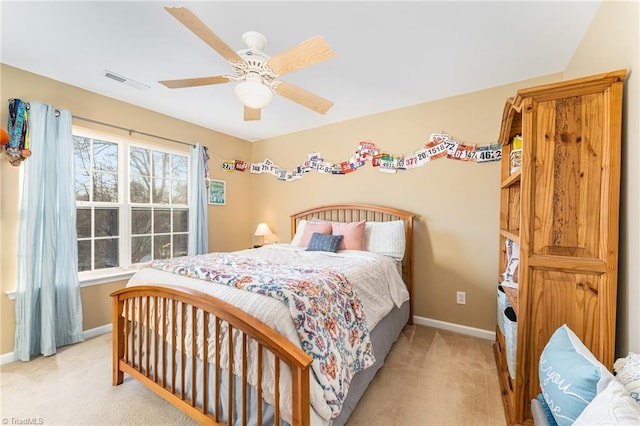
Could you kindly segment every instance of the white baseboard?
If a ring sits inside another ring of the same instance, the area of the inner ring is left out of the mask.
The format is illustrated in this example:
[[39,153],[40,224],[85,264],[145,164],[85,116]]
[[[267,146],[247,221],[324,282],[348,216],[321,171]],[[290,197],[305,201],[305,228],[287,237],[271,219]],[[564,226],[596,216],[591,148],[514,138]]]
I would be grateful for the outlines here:
[[83,332],[83,336],[85,340],[104,334],[110,333],[112,330],[112,324],[110,323],[105,325],[88,330],[87,330]]
[[[86,340],[104,334],[112,332],[112,324],[107,324],[105,325],[84,331],[83,332],[83,338]],[[0,366],[17,360],[16,355],[15,357],[15,352],[11,352],[0,355]]]
[[11,353],[7,353],[0,355],[0,365],[2,365],[7,364],[16,360],[16,357],[14,352],[9,352]]
[[426,326],[451,331],[480,338],[490,340],[496,340],[496,332],[487,330],[467,326],[441,321],[427,318],[414,315],[414,324]]

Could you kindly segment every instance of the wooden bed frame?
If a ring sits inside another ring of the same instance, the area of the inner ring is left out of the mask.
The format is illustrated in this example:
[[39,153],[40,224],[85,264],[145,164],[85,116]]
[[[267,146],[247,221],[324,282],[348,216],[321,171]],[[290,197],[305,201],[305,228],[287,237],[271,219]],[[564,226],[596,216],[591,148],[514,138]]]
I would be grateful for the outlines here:
[[[226,379],[232,390],[236,379],[241,383],[241,401],[233,401],[234,391],[227,392],[226,412],[231,414],[235,402],[241,402],[242,425],[247,424],[247,356],[251,342],[257,345],[257,404],[255,418],[262,425],[262,403],[263,361],[274,357],[274,420],[279,423],[279,384],[281,363],[291,370],[292,425],[305,425],[310,424],[310,404],[309,371],[312,358],[297,346],[263,323],[241,310],[217,298],[194,290],[179,287],[150,285],[127,287],[112,293],[113,351],[113,386],[122,384],[126,373],[202,424],[220,424],[220,381]],[[300,220],[325,220],[351,222],[364,220],[380,222],[400,220],[405,221],[406,247],[401,269],[411,298],[412,292],[413,214],[398,209],[362,204],[332,204],[305,210],[291,215],[291,231],[293,236]],[[213,339],[222,346],[224,338],[228,348],[228,363],[221,367],[220,351],[216,350],[214,363],[202,362],[198,373],[197,362],[208,359],[208,338],[210,323],[213,327]],[[203,336],[202,352],[198,353],[195,345],[191,345],[189,353],[184,353],[185,327],[190,321],[192,337],[199,333]],[[214,379],[212,396],[206,385],[198,392],[193,387],[185,386],[185,372],[190,369],[190,383],[196,383],[197,378],[205,384]],[[242,342],[242,359],[234,359],[233,342],[228,342],[239,338]],[[233,363],[241,363],[242,377],[233,379]],[[207,409],[210,398],[217,402],[213,414]],[[202,316],[202,324],[188,319]],[[409,323],[412,323],[413,312],[411,299]],[[176,347],[184,349],[176,360]],[[225,328],[236,332],[220,333]]]

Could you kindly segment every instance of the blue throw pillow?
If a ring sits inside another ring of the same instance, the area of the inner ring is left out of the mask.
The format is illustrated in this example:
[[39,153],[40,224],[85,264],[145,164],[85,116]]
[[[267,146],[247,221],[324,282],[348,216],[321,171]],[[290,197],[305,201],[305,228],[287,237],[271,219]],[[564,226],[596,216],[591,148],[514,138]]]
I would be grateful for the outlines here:
[[337,235],[323,234],[314,232],[312,236],[306,249],[306,251],[323,251],[336,253],[341,242],[343,238],[343,235]]
[[563,426],[572,425],[585,408],[599,392],[603,390],[614,377],[594,356],[569,327],[565,324],[557,329],[551,337],[540,357],[539,368],[539,380],[544,399],[558,425]]

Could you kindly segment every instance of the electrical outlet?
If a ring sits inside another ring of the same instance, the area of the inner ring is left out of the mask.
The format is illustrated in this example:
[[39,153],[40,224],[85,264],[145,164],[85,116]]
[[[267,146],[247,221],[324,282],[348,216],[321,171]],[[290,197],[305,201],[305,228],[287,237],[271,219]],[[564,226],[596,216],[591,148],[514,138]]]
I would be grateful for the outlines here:
[[456,294],[456,300],[457,304],[466,305],[466,293],[462,291],[457,291]]

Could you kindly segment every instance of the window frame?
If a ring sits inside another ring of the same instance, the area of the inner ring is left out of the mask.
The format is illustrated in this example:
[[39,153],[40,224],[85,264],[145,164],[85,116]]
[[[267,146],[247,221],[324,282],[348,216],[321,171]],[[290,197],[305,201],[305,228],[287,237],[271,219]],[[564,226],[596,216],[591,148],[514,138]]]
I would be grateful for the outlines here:
[[[76,201],[76,209],[83,208],[117,207],[119,211],[118,216],[118,225],[119,233],[118,252],[119,266],[115,267],[84,271],[77,271],[81,287],[125,280],[129,278],[147,262],[131,263],[131,212],[133,208],[139,207],[176,209],[183,209],[189,212],[190,186],[190,154],[188,149],[176,149],[161,143],[154,143],[134,138],[129,138],[109,133],[81,127],[73,126],[72,132],[74,136],[79,136],[116,143],[118,147],[118,181],[117,202]],[[130,151],[132,147],[186,157],[186,173],[187,197],[186,204],[176,204],[130,203]],[[92,219],[92,240],[95,239],[95,224]],[[173,235],[173,228],[170,233]]]

